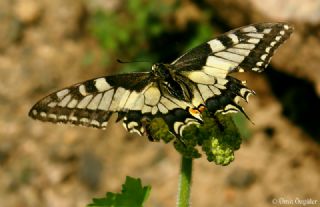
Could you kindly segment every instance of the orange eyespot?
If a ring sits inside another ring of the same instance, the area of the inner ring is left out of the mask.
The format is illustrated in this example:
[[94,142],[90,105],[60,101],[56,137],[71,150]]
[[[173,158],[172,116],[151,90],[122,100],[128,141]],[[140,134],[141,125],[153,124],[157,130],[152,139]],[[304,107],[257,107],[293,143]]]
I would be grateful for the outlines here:
[[203,113],[206,108],[205,107],[201,105],[199,108],[189,108],[189,113],[194,115]]
[[192,108],[189,108],[189,113],[193,115],[196,114],[200,114],[200,111],[199,110],[195,108],[196,109]]

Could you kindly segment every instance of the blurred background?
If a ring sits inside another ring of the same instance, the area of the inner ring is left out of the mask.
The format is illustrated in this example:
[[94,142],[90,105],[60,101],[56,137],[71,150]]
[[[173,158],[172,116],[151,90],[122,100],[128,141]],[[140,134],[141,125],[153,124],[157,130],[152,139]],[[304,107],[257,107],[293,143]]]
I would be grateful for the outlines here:
[[[147,203],[148,207],[175,207],[180,157],[171,144],[151,143],[146,138],[127,133],[120,124],[110,124],[105,131],[88,128],[37,122],[27,117],[28,111],[36,101],[57,89],[94,77],[124,72],[149,70],[153,62],[170,62],[189,49],[233,28],[257,22],[288,22],[296,28],[294,34],[277,52],[267,70],[261,74],[247,73],[244,78],[248,81],[248,86],[256,91],[257,96],[251,98],[250,103],[244,106],[254,124],[238,119],[244,139],[242,146],[236,153],[236,160],[227,167],[217,166],[207,161],[205,157],[195,160],[192,195],[192,205],[196,207],[229,206],[273,206],[272,199],[320,199],[319,187],[320,183],[320,109],[320,0],[267,0],[203,0],[197,1],[179,0],[148,1],[144,0],[0,0],[0,207],[78,207],[87,205],[93,197],[101,197],[108,191],[119,191],[126,175],[141,178],[144,185],[152,185],[151,196]],[[127,61],[138,60],[148,61],[143,63],[119,64],[116,59]]]

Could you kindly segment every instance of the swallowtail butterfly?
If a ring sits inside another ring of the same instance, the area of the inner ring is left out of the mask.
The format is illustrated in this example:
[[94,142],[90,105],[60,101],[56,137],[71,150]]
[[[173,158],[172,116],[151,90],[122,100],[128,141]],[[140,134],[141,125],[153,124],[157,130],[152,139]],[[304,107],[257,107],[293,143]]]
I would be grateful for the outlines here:
[[85,81],[57,91],[42,99],[32,107],[29,114],[32,118],[53,123],[65,123],[105,129],[111,115],[116,112],[118,116],[117,121],[123,120],[123,124],[129,132],[136,132],[141,135],[148,135],[150,131],[150,121],[155,118],[162,118],[168,126],[170,131],[179,139],[182,135],[183,131],[187,125],[202,123],[201,112],[206,108],[213,116],[215,113],[244,112],[239,104],[240,100],[248,101],[248,96],[254,92],[246,87],[244,83],[229,74],[239,72],[250,71],[261,72],[266,68],[274,52],[284,41],[288,39],[293,30],[292,26],[282,23],[263,23],[254,24],[232,30],[192,49],[169,64],[159,63],[153,64],[151,72],[140,72],[107,76]]

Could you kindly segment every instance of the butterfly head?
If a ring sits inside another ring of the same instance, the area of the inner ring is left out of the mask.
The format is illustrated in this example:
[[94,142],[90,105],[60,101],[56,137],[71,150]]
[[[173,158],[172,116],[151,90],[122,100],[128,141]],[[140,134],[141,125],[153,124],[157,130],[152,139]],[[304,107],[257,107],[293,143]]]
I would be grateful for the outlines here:
[[163,79],[167,79],[171,77],[170,68],[169,70],[169,65],[161,63],[156,63],[152,66],[152,70],[155,75],[162,78]]

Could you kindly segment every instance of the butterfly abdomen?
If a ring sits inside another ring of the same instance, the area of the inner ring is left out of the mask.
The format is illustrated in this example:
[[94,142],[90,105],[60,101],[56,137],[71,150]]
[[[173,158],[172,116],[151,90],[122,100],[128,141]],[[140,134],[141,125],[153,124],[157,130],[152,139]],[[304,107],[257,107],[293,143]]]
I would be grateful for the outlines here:
[[158,63],[152,66],[152,71],[153,69],[154,76],[156,76],[158,80],[158,84],[163,94],[169,94],[179,100],[190,102],[192,95],[192,89],[185,83],[189,81],[184,77],[176,75],[174,69],[171,65]]

